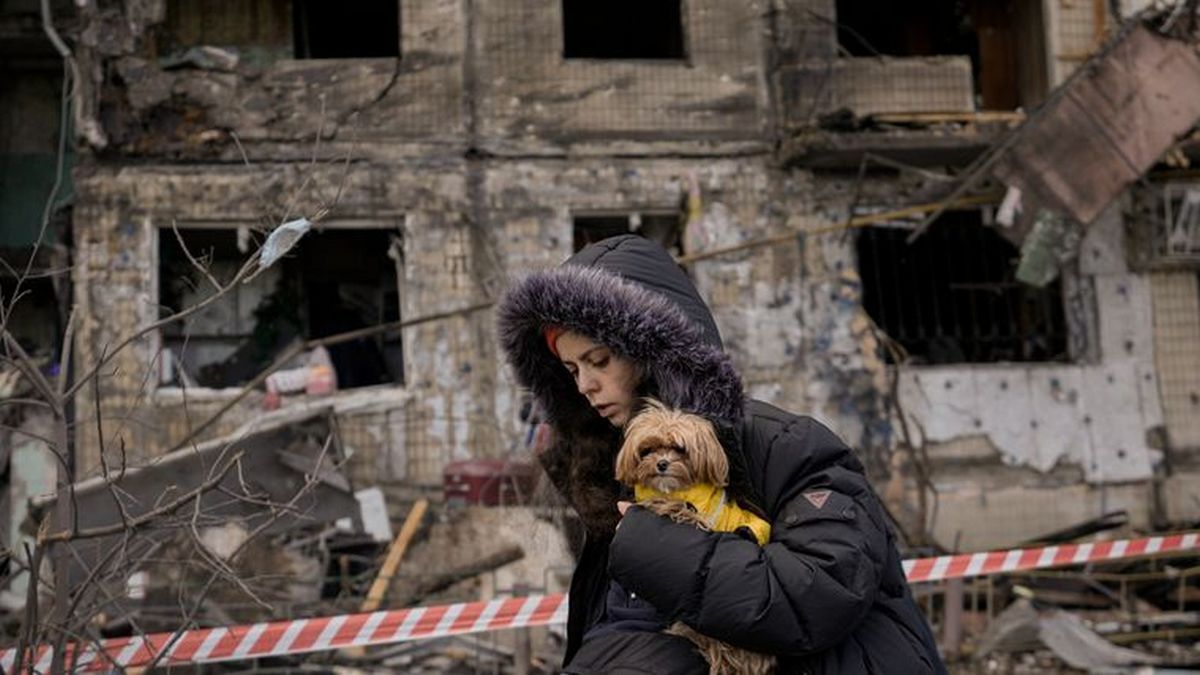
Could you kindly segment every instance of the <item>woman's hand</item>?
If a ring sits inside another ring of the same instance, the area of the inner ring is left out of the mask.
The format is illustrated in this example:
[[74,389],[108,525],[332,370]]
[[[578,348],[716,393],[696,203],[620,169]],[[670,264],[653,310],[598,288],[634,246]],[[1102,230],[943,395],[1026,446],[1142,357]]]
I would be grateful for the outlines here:
[[632,505],[632,503],[628,501],[617,501],[617,508],[621,516],[624,516],[627,511]]

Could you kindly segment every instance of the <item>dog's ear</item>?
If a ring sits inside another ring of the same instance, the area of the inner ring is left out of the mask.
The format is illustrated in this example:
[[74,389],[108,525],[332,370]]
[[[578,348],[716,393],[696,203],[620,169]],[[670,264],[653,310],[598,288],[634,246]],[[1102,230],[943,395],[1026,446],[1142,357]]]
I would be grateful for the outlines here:
[[698,482],[710,483],[722,488],[728,484],[729,468],[728,460],[711,422],[701,417],[688,414],[687,423],[682,429],[686,436],[684,440],[693,468],[697,475]]
[[615,476],[616,480],[625,485],[631,486],[637,483],[636,473],[639,457],[638,447],[627,439],[618,453],[615,464]]
[[640,449],[651,439],[647,438],[655,424],[646,411],[634,417],[626,426],[624,433],[625,439],[615,461],[615,478],[623,484],[631,486],[637,484],[637,468],[640,462]]

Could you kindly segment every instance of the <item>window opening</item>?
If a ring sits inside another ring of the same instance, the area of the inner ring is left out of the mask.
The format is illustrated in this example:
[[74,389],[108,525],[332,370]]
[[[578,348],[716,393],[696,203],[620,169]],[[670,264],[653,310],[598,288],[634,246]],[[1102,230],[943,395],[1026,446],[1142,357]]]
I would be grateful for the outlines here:
[[293,16],[295,57],[300,59],[399,57],[399,0],[356,0],[352,2],[336,2],[329,0],[293,0]]
[[635,233],[658,242],[675,256],[681,255],[681,221],[679,212],[661,212],[657,213],[629,213],[575,216],[573,222],[573,234],[574,250],[578,251],[589,244],[614,236],[630,233]]
[[836,4],[838,41],[843,50],[854,56],[886,56],[977,55],[978,41],[970,21],[967,4],[959,0],[932,0],[922,3],[868,3],[852,0],[838,0]]
[[[62,305],[55,287],[54,271],[41,264],[36,264],[31,273],[20,285],[21,296],[16,303],[4,327],[36,362],[48,372],[53,372],[59,359],[58,350],[64,325]],[[26,248],[14,249],[0,246],[0,257],[8,264],[0,272],[0,301],[6,305],[11,302],[18,287],[16,275],[12,274],[12,270],[22,272],[32,249]],[[48,255],[40,255],[38,261],[48,259]],[[65,289],[69,289],[69,284],[64,283]]]
[[1010,110],[1022,105],[1032,105],[1042,101],[1048,87],[1043,49],[1044,33],[1040,0],[1016,0],[1012,2],[993,0],[935,0],[919,3],[870,3],[853,0],[836,0],[838,42],[843,52],[851,56],[913,56],[958,55],[970,57],[977,98],[982,109]]
[[[58,173],[58,157],[62,87],[61,67],[30,64],[25,67],[12,62],[0,63],[0,99],[6,103],[0,107],[0,247],[31,247],[38,241],[44,211]],[[66,143],[63,174],[55,200],[55,208],[70,203],[72,195],[73,144]],[[44,234],[43,245],[50,244],[57,238],[53,222]],[[24,261],[16,268],[23,269]]]
[[679,60],[685,58],[681,0],[607,0],[601,3],[594,0],[562,0],[564,59],[630,59]]
[[307,59],[400,57],[400,17],[399,0],[365,0],[337,3],[326,0],[169,0],[165,30],[160,40],[160,47],[169,60],[185,58],[188,48],[202,46],[234,48],[245,61],[264,62],[288,58]]
[[863,306],[874,321],[907,351],[914,364],[1067,361],[1067,331],[1059,280],[1039,289],[1015,280],[1019,251],[992,228],[983,226],[979,211],[952,211],[945,214],[911,246],[905,241],[911,230],[886,226],[864,228],[857,237],[859,269],[863,285]]
[[[394,231],[383,229],[311,230],[287,256],[203,311],[163,328],[163,349],[170,352],[162,381],[166,384],[185,384],[218,388],[236,386],[252,379],[293,343],[396,321],[399,317],[396,264],[387,252],[398,240]],[[345,389],[391,382],[403,383],[402,347],[399,330],[327,347],[338,387]],[[212,287],[189,262],[171,230],[159,232],[159,296],[162,317],[192,305],[211,294]],[[237,231],[226,229],[179,229],[189,251],[208,266],[214,277],[223,284],[233,277],[247,255],[239,248]],[[315,355],[307,354],[281,369],[306,366]]]
[[235,49],[243,60],[256,63],[291,57],[292,45],[292,30],[291,3],[286,0],[168,0],[165,27],[160,39],[160,49],[168,61],[183,58],[191,47],[206,46]]

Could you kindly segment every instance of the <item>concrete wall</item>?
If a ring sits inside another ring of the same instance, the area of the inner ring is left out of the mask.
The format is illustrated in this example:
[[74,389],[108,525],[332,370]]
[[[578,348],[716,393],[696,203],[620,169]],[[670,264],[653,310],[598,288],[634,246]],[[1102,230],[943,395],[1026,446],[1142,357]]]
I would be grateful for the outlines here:
[[476,4],[477,42],[479,48],[476,75],[479,88],[478,126],[484,148],[500,153],[529,154],[584,152],[600,141],[617,144],[626,153],[648,141],[673,145],[682,152],[697,152],[694,141],[705,140],[708,151],[729,151],[744,145],[761,146],[767,131],[767,104],[763,55],[766,49],[763,18],[767,3],[762,0],[731,3],[718,0],[695,0],[683,3],[687,59],[658,62],[563,58],[561,3],[556,0],[504,0]]
[[105,91],[110,107],[106,127],[112,149],[125,154],[170,157],[176,160],[239,161],[240,155],[230,136],[241,138],[252,159],[261,156],[280,162],[312,155],[312,142],[320,130],[331,158],[347,144],[354,144],[357,155],[385,149],[387,153],[427,154],[437,148],[460,149],[467,127],[463,95],[465,24],[462,13],[463,3],[453,0],[401,2],[401,58],[295,60],[280,59],[261,64],[240,60],[235,67],[185,68],[164,69],[147,54],[147,46],[165,14],[165,1],[150,2],[159,9],[113,29],[127,34],[130,47],[107,55],[115,70],[117,86]]

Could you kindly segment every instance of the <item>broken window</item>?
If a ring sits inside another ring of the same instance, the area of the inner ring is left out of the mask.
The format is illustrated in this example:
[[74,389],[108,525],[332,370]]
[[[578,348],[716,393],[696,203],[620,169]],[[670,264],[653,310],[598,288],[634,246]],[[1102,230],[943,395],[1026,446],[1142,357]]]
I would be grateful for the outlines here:
[[[19,287],[20,296],[3,323],[3,328],[9,332],[36,362],[48,369],[54,368],[59,356],[57,352],[64,326],[63,311],[58,292],[69,292],[68,288],[56,289],[54,274],[61,276],[62,270],[55,271],[36,263],[29,276],[24,278]],[[0,256],[5,262],[0,268],[0,302],[7,308],[18,291],[17,276],[23,273],[31,251],[27,248],[15,249],[0,247]],[[48,255],[38,255],[39,260],[50,259]],[[61,279],[61,286],[66,286],[65,279]],[[61,299],[69,303],[69,297]]]
[[[25,63],[0,58],[0,99],[6,102],[0,108],[0,247],[32,247],[40,236],[44,211],[59,174],[59,150],[60,110],[63,105],[61,64],[57,62],[40,63],[31,59]],[[69,202],[72,193],[71,168],[73,161],[72,143],[65,143],[61,179],[57,189],[55,207]],[[53,243],[56,228],[50,227],[42,241],[43,245]]]
[[857,239],[858,264],[863,286],[863,306],[878,326],[906,350],[913,363],[939,364],[964,363],[1062,361],[1068,359],[1066,327],[1060,281],[1038,288],[1015,281],[1015,272],[1020,252],[992,228],[983,226],[979,211],[949,211],[911,245],[905,242],[911,230],[897,227],[864,227]]
[[1044,33],[1040,0],[937,0],[919,3],[868,3],[852,0],[836,0],[838,42],[843,52],[853,56],[914,56],[961,55],[971,58],[976,94],[982,109],[1009,110],[1038,103],[1043,99],[1048,87],[1043,45]]
[[207,46],[234,48],[250,60],[348,58],[399,57],[399,0],[365,0],[337,3],[326,0],[169,0],[167,10],[166,30],[161,45],[165,53],[179,55],[190,47]]
[[168,0],[165,29],[160,41],[160,49],[167,57],[180,56],[191,47],[208,46],[236,49],[242,57],[251,60],[271,60],[290,57],[292,49],[292,34],[291,3],[286,0]]
[[609,237],[630,233],[635,233],[658,242],[675,256],[681,255],[681,221],[679,212],[636,213],[630,213],[575,216],[573,220],[573,236],[574,250],[578,251],[589,244]]
[[8,40],[0,59],[0,121],[0,301],[7,309],[17,297],[11,314],[0,319],[1,324],[42,367],[53,368],[58,355],[66,307],[70,304],[69,253],[70,202],[72,198],[72,143],[60,144],[63,98],[61,59],[39,33],[34,39],[17,31]]
[[604,3],[593,0],[562,0],[564,59],[633,59],[676,60],[685,59],[684,37],[681,0],[608,0]]
[[[206,309],[163,328],[164,383],[220,388],[237,386],[255,377],[292,344],[399,320],[397,277],[398,233],[390,229],[326,229],[309,231],[289,254]],[[404,381],[400,332],[396,330],[327,347],[339,389]],[[211,283],[189,262],[172,229],[159,232],[159,297],[162,317],[195,304],[212,293]],[[208,267],[211,274],[223,284],[233,277],[255,243],[245,229],[179,229],[189,252]],[[283,368],[306,365],[300,362]]]

